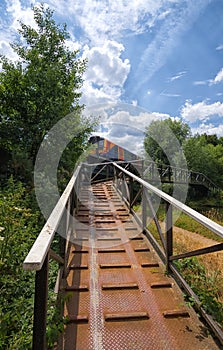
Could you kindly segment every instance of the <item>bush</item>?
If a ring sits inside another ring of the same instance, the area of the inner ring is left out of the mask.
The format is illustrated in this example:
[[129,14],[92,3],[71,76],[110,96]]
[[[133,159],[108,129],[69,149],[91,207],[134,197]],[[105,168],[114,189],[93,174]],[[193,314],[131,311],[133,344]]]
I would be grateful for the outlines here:
[[203,307],[207,312],[209,314],[213,316],[213,318],[223,326],[223,303],[219,299],[219,294],[216,281],[217,282],[221,273],[220,271],[215,271],[208,274],[205,268],[199,261],[197,257],[194,257],[176,261],[175,264],[187,282],[193,290],[200,300]]
[[23,271],[22,263],[30,248],[34,241],[39,229],[39,220],[40,216],[38,211],[32,211],[28,206],[31,196],[27,194],[24,186],[20,183],[15,183],[11,177],[5,190],[0,192],[0,266],[1,273],[0,278],[0,349],[29,349],[31,346],[33,305],[34,273]]

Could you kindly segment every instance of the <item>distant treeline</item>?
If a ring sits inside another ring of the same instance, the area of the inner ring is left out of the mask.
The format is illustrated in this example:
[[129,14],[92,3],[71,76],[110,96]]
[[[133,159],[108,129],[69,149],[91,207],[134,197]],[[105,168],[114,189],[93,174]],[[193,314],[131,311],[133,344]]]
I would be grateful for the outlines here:
[[[223,137],[219,137],[216,135],[201,134],[192,135],[190,128],[187,124],[177,120],[169,119],[159,121],[154,121],[147,127],[144,142],[145,150],[156,163],[161,164],[169,164],[181,167],[186,167],[190,170],[202,173],[212,180],[215,184],[221,188],[223,188]],[[173,139],[175,134],[177,141]]]

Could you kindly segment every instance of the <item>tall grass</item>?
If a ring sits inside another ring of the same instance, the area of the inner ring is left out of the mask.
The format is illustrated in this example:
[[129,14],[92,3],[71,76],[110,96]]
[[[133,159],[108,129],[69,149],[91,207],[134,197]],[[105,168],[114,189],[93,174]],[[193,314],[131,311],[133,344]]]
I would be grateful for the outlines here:
[[[189,285],[198,296],[205,310],[223,327],[223,279],[222,266],[223,256],[221,260],[218,253],[213,253],[211,254],[204,255],[197,257],[181,259],[175,262],[175,264]],[[173,244],[174,254],[178,254],[184,252],[193,250],[198,248],[197,246],[193,246],[193,240],[190,231],[201,236],[196,236],[196,240],[201,242],[206,238],[218,241],[223,241],[221,238],[185,214],[178,211],[174,210],[173,214],[174,226],[190,232],[186,232],[181,231],[176,234],[175,233],[178,229],[174,228],[174,240]],[[151,221],[148,226],[149,231],[150,231],[159,243],[161,246],[161,242],[155,225],[153,221]],[[164,226],[163,221],[165,217],[165,212],[163,207],[161,207],[158,212],[158,218],[162,227]],[[220,217],[215,218],[215,210],[210,209],[207,214],[209,218],[221,224]]]

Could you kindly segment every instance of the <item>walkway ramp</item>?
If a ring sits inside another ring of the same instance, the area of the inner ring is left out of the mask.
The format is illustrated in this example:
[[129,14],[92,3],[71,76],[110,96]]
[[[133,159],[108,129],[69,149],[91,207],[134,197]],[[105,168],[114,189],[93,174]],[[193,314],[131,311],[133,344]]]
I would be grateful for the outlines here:
[[81,204],[75,214],[77,221],[69,245],[68,268],[66,274],[66,278],[62,280],[60,288],[65,297],[64,314],[68,320],[65,330],[58,344],[58,350],[112,350],[162,350],[219,349],[206,328],[192,308],[186,305],[182,292],[172,278],[165,274],[165,268],[135,220],[109,181],[86,187],[81,193]]

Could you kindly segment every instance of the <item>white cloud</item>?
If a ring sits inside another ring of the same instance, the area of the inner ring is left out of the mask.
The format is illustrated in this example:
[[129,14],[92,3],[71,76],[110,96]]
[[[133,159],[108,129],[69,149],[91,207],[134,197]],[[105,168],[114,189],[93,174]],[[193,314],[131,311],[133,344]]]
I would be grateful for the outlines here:
[[168,80],[171,82],[172,82],[181,78],[187,73],[186,71],[182,71],[177,74],[173,76]]
[[216,46],[216,50],[223,50],[223,44],[219,45],[217,48]]
[[34,1],[27,1],[26,3],[26,7],[23,6],[21,1],[19,0],[7,0],[7,5],[6,10],[11,18],[12,22],[10,26],[11,30],[17,30],[20,26],[19,21],[23,21],[22,22],[35,28],[36,24],[34,19],[33,12],[31,6],[36,2]]
[[[142,0],[136,0],[128,1],[124,0],[116,1],[75,0],[57,0],[57,2],[50,0],[47,2],[61,14],[73,17],[77,25],[81,26],[85,36],[89,39],[92,45],[97,45],[102,43],[106,39],[118,40],[125,35],[138,34],[145,32],[149,28],[154,25],[154,22],[163,20],[168,15],[168,11],[165,11],[166,7],[163,0],[152,0],[148,1]],[[166,1],[169,5],[172,1]]]
[[77,41],[75,39],[72,34],[69,40],[68,38],[65,42],[65,43],[67,47],[70,51],[75,51],[79,50],[80,51],[82,47],[81,43],[80,43]]
[[181,117],[187,121],[192,122],[194,122],[198,120],[206,120],[210,119],[210,117],[215,115],[222,116],[223,116],[223,103],[219,102],[220,101],[211,104],[207,104],[205,101],[199,102],[195,104],[191,104],[191,102],[190,101],[186,101],[185,105],[182,107],[181,112]]
[[121,95],[121,88],[116,87],[108,86],[95,87],[92,81],[85,80],[83,84],[82,90],[82,94],[81,103],[83,103],[87,105],[88,106],[94,105],[96,103],[100,103],[113,102],[119,100],[119,99]]
[[84,75],[83,95],[82,100],[89,105],[90,104],[100,103],[104,102],[117,100],[121,95],[123,86],[126,80],[130,70],[130,63],[128,59],[122,60],[121,56],[124,46],[118,42],[107,40],[103,46],[99,46],[90,48],[85,45],[83,57],[88,57],[88,67]]
[[85,78],[92,81],[96,84],[102,85],[105,84],[121,86],[123,85],[125,81],[130,70],[130,64],[128,59],[122,60],[120,56],[123,50],[124,50],[124,46],[114,41],[106,41],[103,46],[99,47],[94,47],[90,49],[87,47],[85,50],[84,56],[86,54],[88,61],[89,68],[85,74]]
[[161,96],[170,97],[179,97],[182,95],[175,93],[168,93],[164,91],[165,92],[160,93]]
[[15,53],[10,45],[10,37],[7,41],[8,36],[7,33],[4,33],[0,41],[0,53],[6,57],[10,58],[11,61],[15,61],[19,58],[17,54]]
[[128,110],[124,110],[116,113],[108,118],[102,118],[102,124],[106,126],[107,124],[107,130],[103,136],[107,138],[113,142],[135,153],[140,154],[143,149],[143,144],[145,128],[154,120],[162,120],[170,117],[169,115],[160,113],[152,112],[141,112],[137,115],[133,115]]
[[141,109],[137,107],[135,108],[139,110],[137,116],[127,109],[123,108],[123,110],[119,111],[118,112],[113,114],[107,118],[107,116],[102,120],[103,122],[116,123],[122,124],[133,128],[137,128],[142,131],[144,132],[145,128],[154,120],[161,120],[171,117],[167,114],[155,112],[145,112]]
[[209,81],[205,80],[202,80],[204,81],[195,81],[194,80],[193,85],[199,85],[197,86],[201,85],[205,85],[209,82],[211,81],[207,80]]
[[95,134],[100,135],[121,146],[135,153],[140,154],[143,149],[143,144],[145,128],[154,120],[160,120],[165,119],[171,117],[167,114],[153,112],[149,112],[137,106],[131,104],[119,103],[104,103],[106,104],[101,104],[90,107],[85,110],[86,115],[91,115],[96,117],[101,116],[100,120],[99,127]]
[[18,56],[13,50],[10,45],[12,43],[16,40],[18,35],[17,31],[20,27],[20,21],[36,29],[36,24],[34,18],[32,9],[32,5],[39,3],[35,1],[27,0],[25,3],[19,0],[6,0],[5,5],[5,9],[4,16],[2,16],[0,26],[1,33],[0,44],[0,53],[8,58],[13,61],[18,60]]
[[213,81],[211,82],[214,84],[215,84],[219,83],[223,81],[223,67],[217,74]]
[[211,85],[219,83],[223,81],[223,67],[217,74],[214,79],[210,79],[201,81],[195,81],[194,80],[193,85],[205,85],[209,84],[211,87]]
[[223,124],[217,125],[219,126],[214,126],[214,125],[210,123],[210,124],[201,123],[198,127],[194,128],[191,128],[192,134],[201,134],[205,133],[211,135],[215,134],[219,137],[223,136]]
[[197,0],[196,2],[193,0],[188,0],[184,2],[183,7],[181,1],[173,1],[171,5],[176,5],[171,8],[171,15],[168,15],[163,22],[162,26],[160,28],[157,32],[153,40],[149,44],[147,48],[141,58],[141,61],[136,72],[135,77],[142,75],[142,72],[146,72],[141,80],[136,85],[133,93],[136,94],[143,84],[147,82],[165,63],[167,59],[172,53],[182,35],[193,23],[198,17],[203,8],[207,6],[210,0]]

